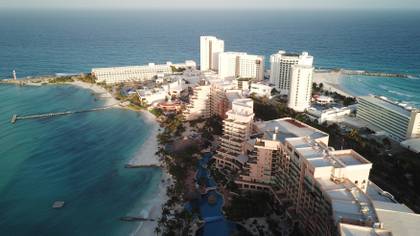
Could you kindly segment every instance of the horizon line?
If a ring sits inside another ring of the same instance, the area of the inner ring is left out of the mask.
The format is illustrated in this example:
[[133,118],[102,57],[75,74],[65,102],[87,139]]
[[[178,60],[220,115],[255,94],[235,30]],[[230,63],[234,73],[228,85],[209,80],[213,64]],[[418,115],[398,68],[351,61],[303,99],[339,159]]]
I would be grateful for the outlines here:
[[405,7],[398,8],[386,7],[370,7],[366,8],[354,7],[333,7],[329,8],[321,7],[276,7],[272,8],[260,7],[245,7],[241,8],[225,7],[211,7],[207,8],[197,7],[134,7],[117,7],[113,8],[109,7],[80,7],[76,6],[70,7],[6,7],[2,6],[0,10],[21,10],[25,11],[30,10],[42,11],[43,10],[47,11],[68,10],[76,10],[99,11],[147,11],[151,10],[172,11],[239,11],[420,11],[420,7],[407,8]]

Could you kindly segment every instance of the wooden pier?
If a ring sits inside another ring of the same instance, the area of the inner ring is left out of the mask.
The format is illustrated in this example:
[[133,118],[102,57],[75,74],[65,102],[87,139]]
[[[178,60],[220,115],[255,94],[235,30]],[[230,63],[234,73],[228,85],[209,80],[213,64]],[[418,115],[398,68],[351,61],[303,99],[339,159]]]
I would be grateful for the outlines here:
[[26,115],[20,116],[16,114],[13,115],[11,121],[12,124],[14,124],[19,120],[38,119],[45,118],[49,118],[59,116],[74,114],[81,113],[85,113],[89,112],[100,111],[110,109],[114,107],[116,105],[112,105],[112,106],[101,107],[97,108],[88,109],[76,111],[71,111],[57,112],[40,114]]

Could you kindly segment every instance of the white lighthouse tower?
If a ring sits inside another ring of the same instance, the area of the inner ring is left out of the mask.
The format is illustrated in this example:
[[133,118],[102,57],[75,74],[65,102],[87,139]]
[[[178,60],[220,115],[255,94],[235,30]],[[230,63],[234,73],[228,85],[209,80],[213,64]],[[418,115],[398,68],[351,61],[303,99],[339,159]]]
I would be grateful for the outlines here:
[[14,71],[13,69],[12,75],[14,80],[17,80],[16,73],[15,69]]

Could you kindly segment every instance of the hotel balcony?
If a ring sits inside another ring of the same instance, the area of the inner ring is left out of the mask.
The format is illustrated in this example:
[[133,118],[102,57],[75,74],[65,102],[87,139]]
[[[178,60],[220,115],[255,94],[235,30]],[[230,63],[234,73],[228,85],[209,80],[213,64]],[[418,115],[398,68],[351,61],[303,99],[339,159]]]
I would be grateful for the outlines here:
[[258,159],[255,157],[249,157],[248,162],[250,164],[257,164],[258,162],[257,163]]
[[233,129],[229,127],[224,127],[223,130],[224,133],[228,133],[228,134],[237,136],[242,139],[243,139],[244,135],[246,135],[246,132],[242,129]]
[[[227,158],[232,159],[236,158],[238,154],[222,147],[218,149],[217,152],[218,154],[222,155],[222,156]],[[226,157],[227,156],[229,157]]]
[[234,128],[244,128],[248,127],[249,123],[245,122],[241,122],[233,119],[225,119],[223,122],[225,125],[230,126]]
[[240,144],[244,141],[243,140],[239,138],[234,138],[239,136],[229,135],[230,136],[226,135],[224,135],[219,138],[222,140],[228,142],[240,147],[243,146]]
[[233,153],[239,153],[241,152],[241,148],[232,146],[229,146],[229,145],[225,143],[221,143],[220,146],[222,148],[226,150],[228,150]]

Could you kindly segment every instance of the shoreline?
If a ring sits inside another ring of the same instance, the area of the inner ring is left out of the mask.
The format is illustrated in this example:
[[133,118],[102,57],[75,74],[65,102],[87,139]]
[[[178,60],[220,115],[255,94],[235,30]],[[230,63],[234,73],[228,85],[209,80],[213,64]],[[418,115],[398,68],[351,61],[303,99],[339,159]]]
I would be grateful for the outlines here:
[[[28,84],[20,85],[25,87],[57,85],[72,86],[78,89],[90,90],[91,92],[90,96],[94,96],[106,106],[115,105],[115,109],[124,109],[136,112],[141,115],[140,119],[144,121],[145,125],[149,129],[149,133],[147,136],[135,151],[134,154],[127,159],[126,163],[157,163],[160,167],[159,157],[155,155],[158,146],[157,139],[157,135],[160,127],[155,116],[146,110],[136,110],[121,106],[119,101],[108,91],[99,85],[80,81],[73,81],[75,82],[35,84]],[[168,200],[167,189],[170,184],[172,184],[172,178],[164,167],[161,167],[161,172],[158,177],[158,184],[153,180],[152,187],[152,192],[144,197],[147,205],[143,206],[136,203],[139,199],[135,199],[134,203],[134,207],[129,210],[135,212],[135,215],[143,215],[147,218],[153,218],[157,221],[135,222],[130,225],[133,227],[130,231],[129,235],[156,235],[155,231],[158,221],[162,214],[162,207]],[[7,84],[13,85],[13,83],[0,83],[1,84],[9,85]],[[141,186],[136,191],[142,191]],[[132,171],[127,169],[126,169],[122,171]],[[117,227],[124,227],[122,224]]]
[[101,95],[97,97],[100,99],[104,99],[105,101],[105,105],[107,106],[118,105],[119,103],[119,101],[114,98],[111,93],[104,88],[96,84],[92,84],[75,80],[77,81],[71,82],[67,82],[63,84],[66,84],[71,85],[79,88],[91,90],[94,93],[99,95]]
[[[117,109],[128,109],[132,111],[140,113],[146,124],[152,127],[147,139],[143,142],[134,156],[129,160],[127,164],[138,165],[160,165],[162,173],[156,192],[150,198],[151,203],[150,207],[143,209],[138,213],[142,215],[147,212],[143,217],[157,219],[154,221],[140,222],[137,228],[130,235],[134,236],[149,235],[155,235],[155,229],[158,225],[158,220],[162,215],[162,206],[166,203],[169,198],[167,194],[167,187],[172,183],[172,178],[164,167],[162,167],[158,156],[155,154],[158,149],[158,145],[157,134],[158,136],[160,126],[153,114],[146,110],[137,111],[126,107],[118,106]],[[91,84],[80,81],[73,81],[75,82],[64,83],[66,84],[78,87],[84,89],[88,89],[98,94],[107,94],[98,98],[105,99],[105,105],[114,105],[119,104],[119,101],[114,98],[111,93],[104,88],[96,84]]]
[[327,70],[329,71],[315,71],[313,77],[313,82],[318,84],[320,83],[324,84],[323,89],[331,92],[335,92],[341,95],[348,97],[357,97],[357,95],[345,90],[341,84],[343,77],[344,74],[340,71],[333,71]]
[[154,115],[147,111],[143,110],[144,111],[139,111],[142,115],[146,123],[152,126],[150,133],[148,137],[128,164],[139,165],[157,165],[161,166],[162,175],[159,182],[157,191],[150,200],[152,205],[147,209],[147,217],[150,218],[157,219],[154,221],[141,222],[138,227],[131,235],[135,236],[148,235],[155,235],[155,229],[158,225],[158,220],[162,215],[162,209],[163,205],[167,202],[169,198],[167,194],[167,189],[173,180],[167,171],[161,164],[158,155],[155,154],[158,149],[158,143],[157,136],[159,132],[160,127]]
[[[138,227],[129,235],[154,235],[157,224],[157,220],[162,216],[162,206],[166,203],[169,198],[167,194],[167,188],[170,184],[172,180],[165,168],[161,167],[162,173],[156,192],[149,200],[151,201],[151,206],[147,209],[143,209],[138,213],[147,212],[147,214],[143,217],[157,219],[154,221],[140,222]],[[129,109],[130,110],[140,113],[146,124],[152,127],[147,139],[143,142],[134,156],[129,160],[127,164],[140,165],[160,165],[159,157],[155,154],[158,149],[158,144],[157,137],[160,127],[154,115],[146,110],[136,111]],[[79,81],[75,81],[68,84],[87,89],[89,89],[95,93],[104,93],[108,96],[100,98],[106,99],[106,105],[120,104],[118,100],[117,100],[104,88],[95,84],[91,84]],[[125,107],[120,107],[120,109],[128,109]]]

